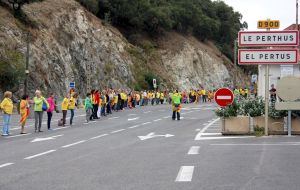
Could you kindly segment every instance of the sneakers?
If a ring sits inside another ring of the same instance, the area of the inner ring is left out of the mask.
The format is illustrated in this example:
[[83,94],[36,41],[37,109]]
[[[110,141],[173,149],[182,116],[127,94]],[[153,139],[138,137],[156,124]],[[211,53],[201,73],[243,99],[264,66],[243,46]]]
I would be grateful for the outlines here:
[[9,134],[2,134],[2,136],[9,136]]

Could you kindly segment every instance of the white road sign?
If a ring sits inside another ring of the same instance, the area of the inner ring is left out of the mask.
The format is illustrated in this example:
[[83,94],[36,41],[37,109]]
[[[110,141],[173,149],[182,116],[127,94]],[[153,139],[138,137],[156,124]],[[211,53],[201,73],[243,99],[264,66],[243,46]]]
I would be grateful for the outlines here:
[[270,49],[266,50],[260,49],[239,49],[238,61],[240,65],[261,64],[281,64],[279,65],[286,64],[298,64],[298,49],[291,49],[287,50],[283,49]]
[[243,32],[239,32],[239,46],[242,47],[249,47],[253,46],[257,47],[270,46],[298,46],[299,40],[299,32],[297,31],[268,31],[262,32],[258,31],[250,32],[246,31],[248,32],[241,31]]

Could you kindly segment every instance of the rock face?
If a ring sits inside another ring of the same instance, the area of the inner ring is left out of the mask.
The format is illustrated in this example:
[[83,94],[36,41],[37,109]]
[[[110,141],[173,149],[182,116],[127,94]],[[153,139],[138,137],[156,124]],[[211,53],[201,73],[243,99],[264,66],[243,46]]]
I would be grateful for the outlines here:
[[[24,6],[23,10],[27,14],[29,19],[35,23],[37,27],[29,29],[32,36],[31,42],[29,86],[32,94],[35,89],[41,89],[46,92],[54,92],[59,95],[66,93],[68,89],[69,82],[74,81],[79,92],[83,95],[86,91],[88,78],[90,78],[92,88],[102,89],[106,87],[117,88],[131,88],[137,81],[136,73],[133,72],[134,60],[128,49],[136,48],[125,39],[118,30],[112,27],[103,25],[99,19],[83,8],[80,4],[73,0],[43,0],[45,1]],[[159,62],[153,62],[158,66],[152,71],[157,73],[160,78],[168,84],[181,89],[198,88],[201,86],[206,87],[216,87],[223,86],[227,81],[230,82],[229,67],[224,65],[224,60],[216,55],[209,46],[204,45],[191,37],[184,37],[178,34],[173,34],[159,41],[162,43],[157,50],[158,58]],[[24,25],[14,18],[10,12],[0,6],[0,41],[11,41],[16,45],[17,49],[25,54],[26,50],[25,35]],[[174,43],[172,35],[176,35],[179,40]],[[172,42],[178,49],[173,47]]]

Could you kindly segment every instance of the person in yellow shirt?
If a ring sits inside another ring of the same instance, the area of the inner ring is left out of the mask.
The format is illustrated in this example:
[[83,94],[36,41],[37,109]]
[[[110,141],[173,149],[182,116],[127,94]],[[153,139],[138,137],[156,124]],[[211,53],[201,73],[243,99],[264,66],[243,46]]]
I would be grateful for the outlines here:
[[25,130],[25,126],[27,119],[29,116],[29,106],[30,108],[29,104],[28,99],[29,101],[29,96],[27,95],[23,95],[23,96],[20,103],[20,113],[21,117],[20,121],[21,129],[21,133],[19,134],[26,134]]
[[63,126],[65,126],[66,122],[67,113],[69,104],[69,100],[70,98],[68,93],[64,98],[62,103],[61,106],[62,111],[63,115],[63,119],[62,117],[63,122]]
[[2,136],[8,136],[9,134],[10,125],[11,121],[11,116],[13,112],[13,103],[11,99],[12,97],[12,92],[8,91],[7,90],[4,94],[4,98],[0,105],[0,107],[3,112],[3,123]]
[[74,111],[77,104],[76,103],[77,99],[77,95],[74,91],[71,95],[70,99],[69,100],[69,104],[68,109],[69,109],[71,113],[70,122],[71,127],[73,123],[74,113],[75,115]]
[[165,98],[164,92],[161,92],[160,95],[160,103],[163,104],[164,102],[164,96]]

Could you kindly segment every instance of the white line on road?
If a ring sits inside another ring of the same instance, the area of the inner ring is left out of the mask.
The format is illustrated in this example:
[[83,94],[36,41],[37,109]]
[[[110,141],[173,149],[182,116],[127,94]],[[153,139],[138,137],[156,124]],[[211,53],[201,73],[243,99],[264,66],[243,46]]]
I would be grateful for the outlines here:
[[166,118],[170,118],[170,116],[166,116],[162,118],[168,119]]
[[104,134],[97,136],[96,136],[89,139],[92,140],[100,138],[106,136],[108,136],[108,134]]
[[215,119],[215,120],[211,122],[207,125],[196,135],[195,140],[200,140],[202,135],[202,133],[203,133],[212,125],[216,122],[220,120],[220,118],[219,118]]
[[137,120],[140,118],[138,117],[134,118],[129,118],[128,121],[132,121]]
[[113,118],[109,118],[108,120],[118,119],[120,117],[111,117]]
[[279,143],[275,144],[209,144],[212,146],[300,146],[300,144],[282,144]]
[[145,114],[153,112],[151,111],[147,111],[145,112],[143,113]]
[[70,126],[66,127],[61,127],[52,129],[53,131],[65,129],[70,128]]
[[161,119],[157,119],[152,122],[157,122],[163,120]]
[[57,150],[51,150],[41,153],[31,156],[24,158],[26,160],[32,159],[37,157],[45,155],[56,151]]
[[249,138],[253,138],[256,136],[223,136],[225,137],[221,136],[223,137],[202,137],[196,140],[214,140],[229,139],[240,139]]
[[217,136],[215,135],[219,136],[223,134],[222,133],[202,133],[202,136]]
[[62,147],[62,148],[66,148],[79,144],[86,142],[86,140],[81,140],[83,141],[80,141],[70,144],[63,146]]
[[134,126],[128,128],[131,129],[140,127],[140,125],[136,125]]
[[13,163],[6,163],[1,165],[0,164],[0,168],[1,168],[15,164]]
[[25,134],[22,134],[11,136],[6,137],[7,139],[12,138],[23,136],[26,136],[31,134],[33,133],[29,133]]
[[112,131],[111,134],[117,133],[125,130],[126,129],[119,129],[121,130]]
[[188,182],[192,181],[193,174],[194,170],[194,166],[182,166],[180,169],[180,170],[175,181],[178,182]]
[[151,124],[151,122],[146,122],[144,123],[140,124],[143,125]]
[[127,116],[134,116],[138,114],[136,114],[130,114]]
[[192,146],[189,151],[188,154],[189,155],[198,155],[199,154],[200,146]]

